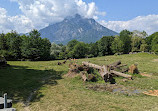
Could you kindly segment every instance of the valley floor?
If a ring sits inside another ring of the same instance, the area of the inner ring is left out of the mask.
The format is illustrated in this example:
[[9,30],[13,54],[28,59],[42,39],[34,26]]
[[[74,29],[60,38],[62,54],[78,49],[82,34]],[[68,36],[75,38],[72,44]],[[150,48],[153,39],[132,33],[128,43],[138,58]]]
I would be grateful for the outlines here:
[[[62,76],[68,72],[68,68],[69,60],[66,64],[59,66],[57,65],[58,61],[44,61],[38,62],[18,61],[20,62],[14,61],[7,62],[12,66],[5,69],[0,69],[0,93],[2,94],[6,92],[8,93],[9,97],[13,99],[14,101],[13,107],[17,108],[18,111],[135,111],[145,111],[143,110],[152,111],[158,111],[158,97],[149,96],[142,94],[129,95],[125,94],[108,92],[109,91],[96,91],[87,89],[86,85],[92,84],[94,83],[85,83],[77,77],[71,78]],[[123,82],[121,78],[116,78],[117,85],[122,85],[126,87],[130,87],[145,91],[152,90],[158,90],[158,56],[144,53],[139,54],[126,55],[114,56],[108,56],[95,58],[85,59],[81,59],[77,60],[79,64],[83,61],[89,61],[96,64],[100,65],[113,63],[118,60],[121,60],[123,64],[127,64],[129,65],[134,64],[138,64],[138,68],[140,72],[145,73],[151,75],[151,77],[134,76],[134,81]],[[100,83],[104,83],[101,80]]]

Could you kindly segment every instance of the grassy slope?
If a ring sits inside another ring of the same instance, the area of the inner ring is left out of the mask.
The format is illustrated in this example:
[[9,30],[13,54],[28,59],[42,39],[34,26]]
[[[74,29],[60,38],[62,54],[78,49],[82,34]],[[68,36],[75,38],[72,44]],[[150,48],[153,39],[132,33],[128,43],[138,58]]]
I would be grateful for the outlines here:
[[[77,78],[72,79],[70,78],[62,78],[62,75],[68,71],[68,62],[66,65],[58,66],[56,65],[58,61],[34,62],[14,62],[10,61],[9,63],[12,67],[5,69],[0,69],[0,78],[2,78],[0,81],[0,94],[5,93],[3,92],[8,92],[10,97],[13,97],[15,102],[13,106],[20,110],[25,110],[23,106],[21,101],[26,101],[30,93],[35,89],[37,90],[33,97],[33,100],[31,104],[27,109],[29,109],[32,111],[62,111],[60,110],[69,111],[81,111],[79,110],[90,111],[88,110],[96,111],[98,110],[103,111],[107,110],[112,111],[125,111],[129,110],[134,111],[132,110],[140,111],[145,110],[158,111],[158,98],[156,97],[147,96],[142,94],[130,96],[125,95],[121,94],[115,94],[108,92],[98,92],[86,89],[83,82]],[[129,87],[129,86],[145,90],[158,89],[158,62],[154,62],[153,60],[158,58],[158,56],[146,54],[140,54],[128,55],[114,56],[110,56],[102,57],[87,59],[81,59],[77,61],[80,63],[83,61],[89,61],[96,64],[100,65],[107,64],[114,62],[118,60],[121,60],[123,64],[127,64],[130,65],[134,63],[138,64],[138,69],[139,67],[140,72],[147,72],[148,74],[152,73],[155,75],[150,78],[145,77],[141,78],[137,77],[132,81],[126,82],[122,82],[121,79],[116,79],[116,83]]]

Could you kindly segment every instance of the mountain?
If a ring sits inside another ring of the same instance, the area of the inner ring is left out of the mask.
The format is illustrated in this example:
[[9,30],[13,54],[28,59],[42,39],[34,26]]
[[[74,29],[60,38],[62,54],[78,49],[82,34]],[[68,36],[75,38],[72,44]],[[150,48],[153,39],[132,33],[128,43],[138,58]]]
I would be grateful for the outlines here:
[[84,18],[77,14],[73,17],[68,17],[66,18],[61,22],[55,24],[51,24],[47,27],[40,30],[38,31],[41,33],[41,37],[46,38],[48,38],[51,42],[67,44],[66,43],[73,39],[77,39],[75,40],[86,42],[86,43],[95,42],[104,36],[112,36],[117,35],[119,34],[103,26],[98,23],[93,19]]

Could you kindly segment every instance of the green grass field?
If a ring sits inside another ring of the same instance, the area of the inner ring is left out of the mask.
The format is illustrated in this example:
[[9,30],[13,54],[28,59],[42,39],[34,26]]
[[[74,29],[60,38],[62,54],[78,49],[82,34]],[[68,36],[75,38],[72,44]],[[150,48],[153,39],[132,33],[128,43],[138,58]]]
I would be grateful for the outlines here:
[[[21,61],[9,61],[8,63],[11,67],[0,69],[0,93],[1,95],[6,92],[8,93],[8,96],[14,100],[13,105],[19,111],[147,111],[158,111],[158,97],[147,96],[143,94],[129,95],[118,93],[114,93],[106,91],[96,91],[85,88],[87,84],[93,84],[91,83],[85,83],[77,77],[75,78],[67,78],[62,76],[68,72],[68,67],[69,61],[64,65],[58,66],[57,63],[59,61],[41,61],[37,62]],[[101,57],[86,59],[79,59],[78,61],[79,65],[82,61],[89,61],[98,65],[109,64],[119,60],[121,60],[123,64],[127,64],[130,65],[135,63],[138,64],[138,68],[140,72],[141,72],[153,75],[150,77],[143,77],[135,76],[133,81],[123,82],[121,78],[116,78],[117,84],[122,85],[126,87],[130,87],[145,91],[150,90],[158,89],[158,56],[144,53],[139,54],[128,55],[114,56],[109,56]],[[31,101],[29,105],[28,101]]]

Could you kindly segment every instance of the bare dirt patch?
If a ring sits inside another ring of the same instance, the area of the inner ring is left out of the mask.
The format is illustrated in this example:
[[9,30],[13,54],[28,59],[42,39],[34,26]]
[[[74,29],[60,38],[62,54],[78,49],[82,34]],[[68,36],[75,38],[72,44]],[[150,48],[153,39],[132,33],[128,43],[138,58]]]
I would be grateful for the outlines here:
[[158,62],[158,59],[153,59],[153,62]]
[[114,93],[120,93],[128,95],[134,95],[138,94],[143,93],[143,91],[135,88],[128,87],[122,86],[124,85],[110,84],[98,84],[94,85],[90,85],[86,86],[87,88],[95,91],[108,91]]

